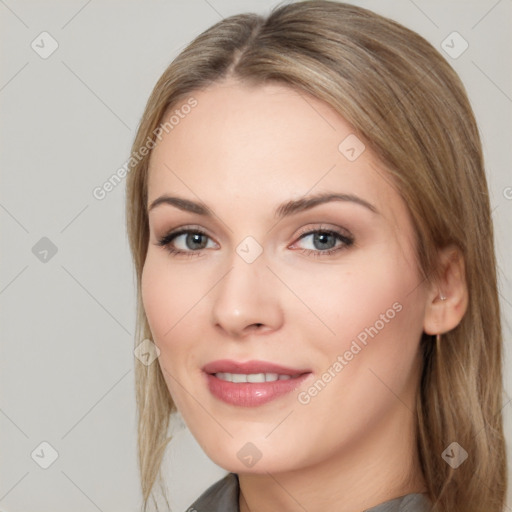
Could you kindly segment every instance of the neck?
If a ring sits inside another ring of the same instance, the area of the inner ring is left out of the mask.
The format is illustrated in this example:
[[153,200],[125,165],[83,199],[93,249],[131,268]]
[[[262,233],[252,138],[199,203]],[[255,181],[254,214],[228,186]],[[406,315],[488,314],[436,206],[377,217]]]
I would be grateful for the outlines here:
[[418,459],[416,445],[415,414],[400,401],[397,409],[375,427],[365,439],[355,439],[332,454],[330,458],[312,466],[306,466],[284,472],[266,472],[262,474],[239,474],[240,490],[239,506],[241,512],[294,512],[302,510],[310,512],[360,512],[406,494],[426,492],[426,487]]

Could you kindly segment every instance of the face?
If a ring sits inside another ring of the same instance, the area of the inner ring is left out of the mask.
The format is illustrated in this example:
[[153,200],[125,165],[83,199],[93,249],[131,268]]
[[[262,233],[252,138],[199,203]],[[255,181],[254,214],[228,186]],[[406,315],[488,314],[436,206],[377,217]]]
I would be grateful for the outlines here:
[[413,409],[419,365],[418,349],[425,311],[425,291],[416,263],[414,233],[408,211],[386,172],[353,135],[351,127],[324,102],[282,85],[249,86],[227,80],[193,94],[198,104],[161,138],[151,156],[148,185],[150,239],[142,279],[143,302],[153,338],[160,351],[158,362],[172,397],[194,437],[214,463],[236,473],[292,470],[321,462],[366,447],[384,425],[396,423]]

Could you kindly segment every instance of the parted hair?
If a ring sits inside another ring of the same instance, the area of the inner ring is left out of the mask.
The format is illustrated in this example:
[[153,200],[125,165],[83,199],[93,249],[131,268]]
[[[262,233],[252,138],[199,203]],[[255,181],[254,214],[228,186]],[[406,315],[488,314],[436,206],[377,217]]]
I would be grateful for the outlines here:
[[[394,21],[360,7],[332,1],[314,0],[277,5],[267,17],[250,13],[227,17],[200,34],[173,60],[158,81],[149,98],[132,147],[132,155],[154,136],[169,111],[197,91],[228,77],[256,85],[273,81],[308,93],[328,104],[353,127],[354,132],[371,149],[394,181],[411,215],[417,239],[418,265],[425,280],[438,277],[438,250],[452,243],[462,252],[469,297],[467,310],[458,326],[442,336],[441,342],[423,332],[420,347],[424,359],[416,405],[417,427],[417,447],[428,493],[436,512],[502,512],[505,503],[507,468],[501,411],[503,395],[502,338],[492,220],[480,138],[475,118],[464,87],[455,71],[435,48],[421,36]],[[145,365],[135,361],[138,422],[138,458],[145,511],[152,496],[155,504],[156,479],[165,497],[161,465],[170,438],[169,431],[171,413],[176,410],[158,364]],[[135,345],[151,335],[141,298],[141,277],[148,246],[147,184],[149,153],[132,164],[126,182],[126,209],[127,231],[137,279],[137,314]],[[454,440],[466,450],[469,458],[455,469],[442,458],[443,452]]]

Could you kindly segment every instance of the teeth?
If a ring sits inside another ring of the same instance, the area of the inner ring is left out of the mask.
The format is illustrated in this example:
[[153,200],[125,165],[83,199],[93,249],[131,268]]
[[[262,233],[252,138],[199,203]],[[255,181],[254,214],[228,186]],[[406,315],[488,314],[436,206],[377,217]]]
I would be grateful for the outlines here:
[[[259,383],[266,382],[267,378],[265,374],[264,373],[261,373],[257,374],[249,374],[244,377],[246,377],[245,381],[247,382],[254,383]],[[243,375],[240,375],[234,374],[233,377],[243,377]]]
[[287,380],[293,377],[289,375],[280,375],[276,373],[268,373],[246,374],[236,374],[230,373],[220,372],[213,375],[222,380],[235,383],[245,383],[243,382],[255,383],[272,382],[278,380]]

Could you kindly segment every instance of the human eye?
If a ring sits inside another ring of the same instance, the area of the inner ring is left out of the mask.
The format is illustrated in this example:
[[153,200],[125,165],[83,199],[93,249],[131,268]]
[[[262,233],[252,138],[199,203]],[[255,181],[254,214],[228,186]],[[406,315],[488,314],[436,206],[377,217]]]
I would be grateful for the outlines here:
[[308,246],[302,248],[301,253],[314,256],[314,257],[327,256],[331,255],[352,246],[355,240],[353,236],[346,230],[342,231],[337,229],[322,226],[311,231],[311,229],[301,233],[298,240],[294,245],[304,240],[303,246]]
[[159,239],[156,245],[164,247],[172,256],[184,256],[189,257],[196,256],[200,256],[203,249],[215,247],[216,245],[204,231],[198,228],[186,227],[182,227],[177,230],[171,231]]

